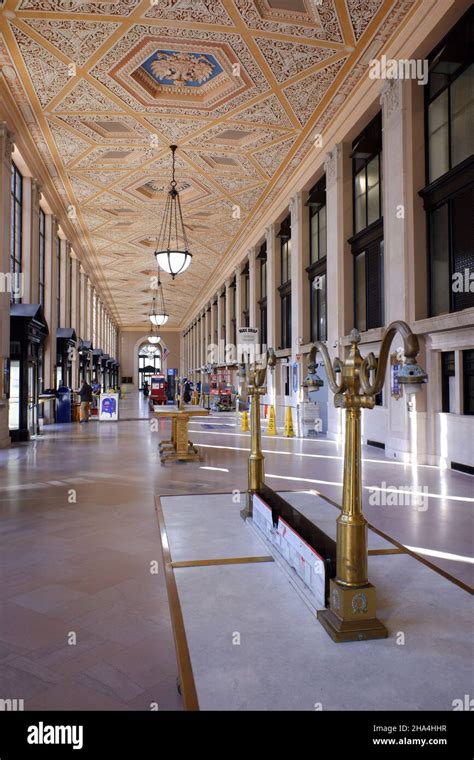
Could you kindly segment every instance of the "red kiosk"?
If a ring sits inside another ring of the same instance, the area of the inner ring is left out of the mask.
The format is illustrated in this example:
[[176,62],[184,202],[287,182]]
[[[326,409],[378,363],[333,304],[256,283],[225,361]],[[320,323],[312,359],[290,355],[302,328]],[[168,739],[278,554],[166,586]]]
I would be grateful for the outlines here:
[[168,400],[167,395],[167,383],[164,374],[158,374],[152,376],[150,380],[150,389],[149,404],[151,409],[153,409],[155,405],[166,405]]

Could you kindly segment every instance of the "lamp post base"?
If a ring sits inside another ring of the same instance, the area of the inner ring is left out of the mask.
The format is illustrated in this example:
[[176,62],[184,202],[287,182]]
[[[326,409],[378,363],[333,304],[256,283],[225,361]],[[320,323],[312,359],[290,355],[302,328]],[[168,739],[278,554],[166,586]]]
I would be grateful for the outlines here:
[[330,608],[318,611],[317,618],[326,631],[335,642],[356,641],[384,638],[388,637],[388,632],[384,625],[375,617],[375,587],[370,584],[357,588],[349,588],[341,585],[331,579],[330,584]]

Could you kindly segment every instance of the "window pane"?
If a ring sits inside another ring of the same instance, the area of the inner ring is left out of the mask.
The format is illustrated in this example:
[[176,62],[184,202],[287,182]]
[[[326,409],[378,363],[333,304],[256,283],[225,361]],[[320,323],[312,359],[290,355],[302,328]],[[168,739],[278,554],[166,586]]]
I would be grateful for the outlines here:
[[429,166],[429,181],[431,182],[441,176],[449,170],[448,127],[448,90],[445,90],[438,98],[429,105],[428,114]]
[[311,263],[313,263],[319,259],[318,231],[318,213],[313,213],[310,219],[310,230],[311,238],[310,245],[311,259]]
[[365,169],[364,169],[356,175],[355,180],[355,232],[358,232],[366,227],[366,186]]
[[287,280],[291,280],[291,237],[287,242]]
[[318,214],[319,218],[319,258],[324,258],[327,254],[327,227],[326,206],[322,206]]
[[365,252],[356,256],[355,263],[355,285],[356,307],[356,327],[361,331],[366,331],[366,286],[365,263]]
[[318,340],[318,295],[317,290],[315,287],[315,281],[314,279],[310,281],[310,297],[311,319],[311,340]]
[[367,166],[368,210],[368,225],[380,218],[379,185],[379,157],[377,156],[369,162]]
[[261,298],[262,298],[266,297],[267,293],[267,276],[266,261],[262,261],[261,264]]
[[384,240],[381,240],[379,247],[379,267],[380,289],[380,320],[379,325],[385,325],[384,300],[384,296],[385,292],[384,287]]
[[380,215],[382,218],[384,213],[383,209],[384,193],[383,164],[383,151],[379,155],[379,174],[380,196],[380,210],[379,208]]
[[327,336],[326,323],[326,274],[321,275],[321,286],[318,292],[319,294],[319,340],[326,340]]
[[474,349],[463,351],[463,365],[464,387],[464,405],[463,412],[470,415],[474,414]]
[[450,300],[449,296],[451,285],[449,263],[449,240],[448,217],[448,205],[446,204],[431,213],[430,245],[431,249],[431,310],[433,315],[449,313],[450,307]]
[[454,81],[451,87],[451,145],[452,167],[460,163],[474,152],[474,65],[471,65],[465,72]]
[[454,395],[455,373],[455,365],[454,352],[450,351],[441,353],[441,368],[442,390],[442,412],[447,413],[454,413]]
[[451,263],[451,275],[456,275],[451,279],[453,296],[451,307],[454,311],[474,307],[474,288],[466,280],[466,271],[472,275],[474,271],[474,246],[472,228],[472,217],[474,206],[474,187],[471,187],[451,200],[450,204],[451,214],[451,228],[452,232],[451,249],[452,254]]

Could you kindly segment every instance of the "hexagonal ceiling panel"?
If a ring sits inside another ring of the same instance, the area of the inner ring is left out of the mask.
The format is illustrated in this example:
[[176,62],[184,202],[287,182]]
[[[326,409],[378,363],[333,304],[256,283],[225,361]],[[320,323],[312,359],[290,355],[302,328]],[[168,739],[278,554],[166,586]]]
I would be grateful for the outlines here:
[[[125,326],[146,324],[146,292],[154,266],[153,245],[158,231],[171,170],[169,144],[177,144],[177,178],[194,259],[191,268],[172,284],[166,275],[163,279],[171,326],[179,327],[216,268],[236,249],[243,232],[255,226],[267,206],[281,192],[312,145],[314,129],[322,131],[365,70],[360,61],[369,45],[381,47],[418,0],[163,0],[5,0],[0,13],[0,63],[4,82],[23,114],[23,128],[31,135],[65,208],[74,204],[78,214],[69,230],[75,248],[119,323]],[[240,208],[240,218],[235,218],[235,205]]]

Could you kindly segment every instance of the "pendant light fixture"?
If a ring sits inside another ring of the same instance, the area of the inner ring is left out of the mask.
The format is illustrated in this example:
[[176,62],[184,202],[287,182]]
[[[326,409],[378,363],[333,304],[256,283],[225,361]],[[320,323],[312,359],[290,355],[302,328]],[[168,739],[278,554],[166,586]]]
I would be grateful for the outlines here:
[[152,307],[149,316],[150,322],[155,326],[163,326],[168,320],[169,316],[166,311],[163,290],[160,275],[160,269],[158,266],[158,280],[157,284],[158,298],[158,305],[157,302],[157,297],[153,295]]
[[172,153],[172,178],[170,184],[170,189],[167,196],[163,218],[156,249],[154,253],[159,267],[171,275],[173,279],[188,268],[192,259],[192,255],[188,249],[188,243],[183,218],[179,194],[175,177],[175,153],[177,149],[177,145],[171,145],[170,149]]
[[154,329],[154,325],[152,323],[152,328],[148,337],[148,343],[152,345],[157,345],[160,341],[160,336],[156,333]]

